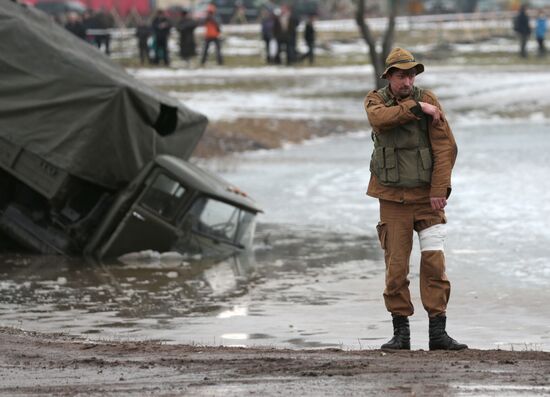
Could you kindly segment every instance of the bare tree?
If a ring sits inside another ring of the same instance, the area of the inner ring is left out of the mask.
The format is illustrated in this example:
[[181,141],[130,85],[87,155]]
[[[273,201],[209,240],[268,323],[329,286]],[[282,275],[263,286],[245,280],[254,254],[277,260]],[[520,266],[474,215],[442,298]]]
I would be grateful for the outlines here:
[[360,32],[368,47],[371,61],[374,68],[374,74],[375,84],[377,88],[381,88],[386,84],[380,77],[384,70],[385,60],[391,50],[394,41],[395,23],[398,5],[398,0],[388,0],[388,23],[382,39],[382,52],[377,51],[376,39],[373,35],[365,18],[365,0],[356,0],[357,3],[355,19]]

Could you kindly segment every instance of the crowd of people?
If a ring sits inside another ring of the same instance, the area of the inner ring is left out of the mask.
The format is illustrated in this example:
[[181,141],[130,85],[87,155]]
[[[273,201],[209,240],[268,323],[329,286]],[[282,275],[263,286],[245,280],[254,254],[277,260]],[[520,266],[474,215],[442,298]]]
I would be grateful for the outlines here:
[[[214,4],[210,4],[206,10],[206,15],[202,18],[194,18],[187,9],[181,9],[178,16],[169,15],[163,9],[157,10],[150,24],[143,19],[136,24],[135,35],[137,40],[139,59],[142,65],[148,64],[169,66],[171,62],[169,40],[173,30],[178,32],[179,56],[188,66],[199,53],[195,35],[196,27],[204,26],[204,35],[199,60],[201,67],[207,63],[211,46],[215,47],[215,58],[218,65],[223,65],[224,61],[222,50],[222,25]],[[260,19],[261,38],[265,44],[265,59],[267,64],[285,64],[290,65],[307,59],[310,65],[314,63],[315,39],[314,15],[309,15],[305,23],[303,37],[308,49],[305,54],[300,54],[297,49],[299,18],[288,5],[280,8],[267,8],[262,11]],[[114,26],[113,16],[102,10],[96,13],[89,11],[83,15],[69,14],[64,27],[75,35],[99,47],[104,47],[106,53],[110,54],[110,31]]]
[[[179,57],[189,65],[192,59],[198,55],[195,30],[199,25],[204,27],[203,45],[199,61],[201,66],[206,64],[211,46],[215,47],[215,58],[218,65],[222,65],[224,61],[222,51],[221,23],[214,4],[210,4],[206,10],[206,15],[201,19],[193,18],[188,10],[182,8],[176,17],[169,17],[164,10],[157,10],[150,24],[143,20],[136,27],[135,35],[137,39],[140,63],[170,66],[170,50],[168,43],[173,29],[177,30],[179,37]],[[303,31],[303,39],[307,47],[307,52],[301,55],[297,49],[298,30],[301,20],[287,4],[279,8],[263,8],[260,18],[261,39],[264,43],[265,63],[270,64],[285,64],[289,65],[308,60],[310,65],[314,63],[316,33],[314,25],[315,15],[308,15]],[[111,30],[115,25],[113,16],[104,9],[94,12],[89,10],[82,15],[68,14],[65,26],[69,31],[99,48],[103,48],[106,54],[110,54]],[[518,36],[520,46],[519,55],[524,58],[528,57],[527,44],[533,32],[527,7],[523,5],[514,18],[514,30]],[[545,37],[547,32],[547,21],[544,11],[538,10],[534,30],[538,48],[538,55],[542,57],[546,55]]]
[[308,58],[311,65],[314,61],[315,30],[314,27],[314,14],[308,17],[304,31],[304,39],[308,48],[308,52],[301,56],[297,52],[297,33],[300,20],[295,14],[289,6],[284,5],[279,9],[264,10],[261,21],[261,27],[262,39],[265,44],[266,63],[280,64],[284,61],[289,65]]
[[[520,45],[520,56],[524,58],[528,58],[527,45],[528,41],[532,33],[532,29],[530,23],[530,19],[527,11],[527,6],[523,5],[514,19],[514,31],[518,34]],[[545,37],[547,30],[547,20],[543,10],[538,10],[535,26],[535,36],[538,46],[538,55],[543,58],[546,54]]]
[[103,48],[106,54],[110,55],[110,46],[111,38],[110,29],[115,28],[115,22],[113,16],[105,9],[103,8],[96,12],[88,10],[81,15],[74,13],[69,13],[65,24],[65,28],[80,38],[100,48]]

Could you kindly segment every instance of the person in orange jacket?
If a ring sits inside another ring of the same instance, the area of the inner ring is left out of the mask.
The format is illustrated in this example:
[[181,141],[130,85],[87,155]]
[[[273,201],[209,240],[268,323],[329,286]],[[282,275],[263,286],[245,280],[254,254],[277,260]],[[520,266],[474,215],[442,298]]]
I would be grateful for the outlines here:
[[203,23],[205,27],[205,37],[203,51],[201,61],[201,65],[205,65],[208,55],[208,51],[211,43],[214,43],[216,47],[216,56],[218,65],[223,65],[223,59],[221,49],[221,42],[220,38],[221,32],[221,25],[215,14],[216,12],[216,8],[214,4],[210,4],[207,9],[207,14],[205,19]]

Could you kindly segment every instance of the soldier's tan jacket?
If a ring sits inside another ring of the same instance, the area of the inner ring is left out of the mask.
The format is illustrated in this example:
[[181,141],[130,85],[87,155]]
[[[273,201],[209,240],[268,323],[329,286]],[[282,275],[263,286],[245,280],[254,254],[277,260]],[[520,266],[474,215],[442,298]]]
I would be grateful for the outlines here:
[[[451,129],[443,114],[442,120],[434,127],[430,117],[428,123],[429,135],[433,158],[433,171],[430,185],[412,188],[383,186],[378,182],[376,177],[371,173],[367,194],[376,198],[405,203],[416,203],[429,202],[430,197],[449,197],[451,190],[451,175],[457,154],[457,146]],[[364,104],[368,119],[375,134],[382,134],[387,130],[420,118],[422,111],[420,105],[411,97],[397,99],[397,105],[387,107],[383,99],[374,89],[366,96]],[[428,90],[424,90],[421,101],[437,106],[442,111],[441,107],[435,95]]]

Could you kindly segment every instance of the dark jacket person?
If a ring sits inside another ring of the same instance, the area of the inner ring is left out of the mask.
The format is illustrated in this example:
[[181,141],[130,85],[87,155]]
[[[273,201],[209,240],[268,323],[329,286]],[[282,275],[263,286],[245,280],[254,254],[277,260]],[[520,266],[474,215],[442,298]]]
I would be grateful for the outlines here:
[[168,42],[172,26],[170,22],[166,16],[163,10],[158,10],[156,15],[152,22],[152,28],[155,40],[155,54],[154,63],[159,65],[161,58],[167,67],[170,63]]
[[136,29],[135,35],[137,39],[138,43],[138,48],[140,59],[141,65],[145,65],[146,60],[149,64],[151,61],[149,53],[149,46],[148,41],[151,35],[151,27],[143,21],[140,21]]
[[529,18],[527,14],[526,6],[524,4],[520,9],[518,14],[515,18],[514,23],[514,29],[519,36],[520,44],[520,56],[526,59],[527,55],[526,47],[528,39],[531,33],[531,28],[529,22]]
[[81,18],[78,14],[74,13],[70,13],[68,16],[68,20],[65,25],[65,29],[66,29],[81,39],[86,40],[86,29],[83,23]]
[[182,10],[180,16],[180,20],[176,27],[179,33],[179,39],[180,55],[183,60],[188,61],[192,57],[196,56],[196,44],[194,34],[195,30],[198,25],[197,21],[191,18],[187,10]]
[[315,36],[316,34],[314,26],[315,15],[310,15],[305,25],[304,34],[304,39],[308,48],[307,53],[303,55],[302,59],[309,58],[309,64],[313,64],[314,60]]

